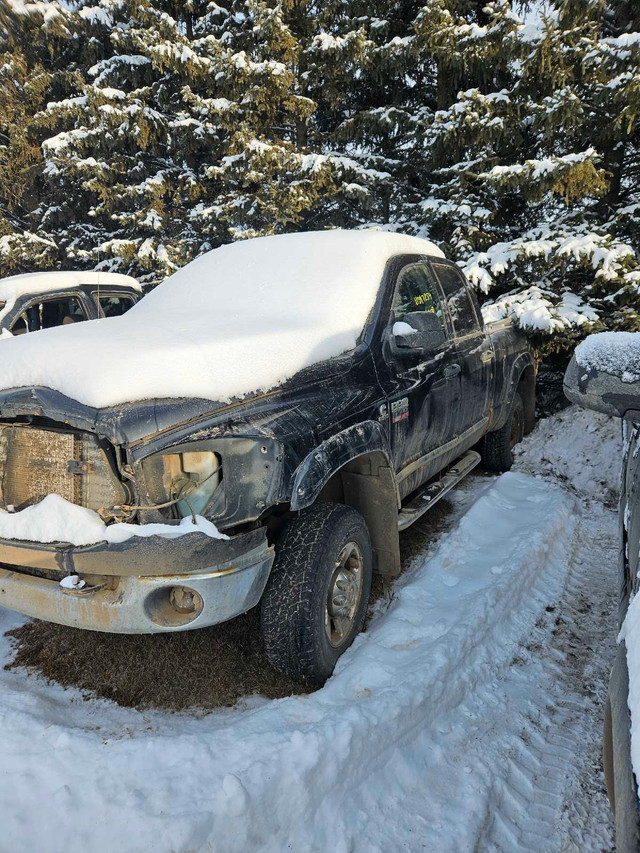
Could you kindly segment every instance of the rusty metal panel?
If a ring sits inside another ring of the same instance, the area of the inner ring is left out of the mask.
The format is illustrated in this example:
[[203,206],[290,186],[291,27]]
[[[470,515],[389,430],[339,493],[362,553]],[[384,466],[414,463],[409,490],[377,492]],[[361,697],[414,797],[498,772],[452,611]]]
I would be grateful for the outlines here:
[[123,485],[111,467],[104,450],[93,436],[69,431],[44,430],[22,425],[7,425],[0,427],[0,462],[2,466],[0,485],[0,500],[4,507],[13,506],[17,510],[37,502],[49,494],[57,494],[70,502],[96,510],[102,507],[125,503],[128,497]]
[[5,506],[13,506],[18,510],[41,499],[48,494],[55,493],[73,503],[81,503],[82,497],[75,476],[69,472],[69,462],[76,459],[78,451],[75,446],[74,434],[7,426],[0,429],[0,459],[4,460],[2,479],[2,498]]

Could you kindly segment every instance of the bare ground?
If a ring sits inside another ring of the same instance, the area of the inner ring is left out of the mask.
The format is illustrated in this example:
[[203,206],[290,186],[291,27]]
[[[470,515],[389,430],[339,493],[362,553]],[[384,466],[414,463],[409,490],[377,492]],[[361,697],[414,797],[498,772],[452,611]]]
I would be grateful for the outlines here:
[[[66,687],[76,687],[85,693],[87,699],[97,696],[115,701],[120,705],[142,709],[156,708],[179,711],[190,709],[206,710],[233,705],[245,696],[259,694],[270,699],[311,692],[313,688],[296,682],[273,669],[266,659],[259,631],[259,608],[255,608],[242,616],[212,628],[168,634],[144,635],[119,635],[90,632],[35,620],[29,621],[7,633],[14,642],[15,654],[6,669],[22,667]],[[401,535],[401,553],[403,568],[407,568],[415,557],[423,554],[441,533],[452,526],[460,512],[451,500],[443,499],[422,519]],[[391,585],[376,575],[372,588],[370,606],[392,596]],[[477,479],[472,474],[460,489],[469,496],[477,486]]]

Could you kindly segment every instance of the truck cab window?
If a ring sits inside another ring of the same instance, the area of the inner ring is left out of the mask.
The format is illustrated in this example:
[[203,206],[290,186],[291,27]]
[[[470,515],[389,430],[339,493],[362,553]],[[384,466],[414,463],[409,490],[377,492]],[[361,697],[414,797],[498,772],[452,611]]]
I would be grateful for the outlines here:
[[21,335],[26,333],[29,331],[28,327],[28,323],[26,314],[21,314],[14,322],[10,328],[11,333],[15,336],[16,335]]
[[14,335],[36,331],[61,325],[66,325],[86,320],[87,318],[80,300],[75,295],[36,302],[26,308],[15,322],[11,330]]
[[444,315],[437,284],[428,266],[423,263],[416,263],[404,267],[399,274],[392,306],[393,315],[395,320],[403,320],[407,315],[419,312],[428,312],[436,315],[444,329]]
[[101,295],[98,300],[101,312],[105,317],[113,317],[122,315],[133,306],[134,302],[132,296],[118,295]]
[[433,263],[435,270],[444,293],[455,336],[460,337],[479,331],[480,325],[466,284],[462,274],[454,265]]

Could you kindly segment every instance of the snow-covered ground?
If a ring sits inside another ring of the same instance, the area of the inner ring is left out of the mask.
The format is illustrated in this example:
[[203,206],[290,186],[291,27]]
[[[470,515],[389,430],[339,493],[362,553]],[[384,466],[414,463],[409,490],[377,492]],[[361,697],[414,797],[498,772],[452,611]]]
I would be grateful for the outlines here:
[[[138,712],[52,685],[21,670],[0,671],[0,851],[273,851],[516,851],[612,850],[612,831],[599,763],[602,706],[615,639],[616,515],[609,507],[615,491],[619,441],[616,426],[603,417],[571,409],[541,424],[524,443],[515,471],[498,478],[472,477],[452,497],[458,510],[466,510],[455,527],[413,563],[395,586],[395,596],[378,607],[369,627],[341,661],[333,678],[317,693],[271,701],[253,697],[235,708],[203,715]],[[22,618],[0,609],[0,631],[18,625]],[[1,638],[0,655],[10,657],[9,640]]]

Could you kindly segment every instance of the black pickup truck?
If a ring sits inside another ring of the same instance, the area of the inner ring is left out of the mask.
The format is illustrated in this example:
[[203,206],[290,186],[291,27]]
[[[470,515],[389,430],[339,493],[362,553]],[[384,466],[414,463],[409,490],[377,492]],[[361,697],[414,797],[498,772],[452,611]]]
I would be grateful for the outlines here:
[[[203,627],[230,619],[260,603],[263,639],[272,665],[296,678],[322,683],[363,626],[373,571],[394,578],[400,571],[399,532],[419,517],[481,460],[496,472],[510,468],[512,446],[534,425],[535,361],[523,336],[508,322],[485,328],[476,297],[458,267],[426,240],[372,231],[339,231],[260,238],[217,249],[178,272],[107,329],[126,356],[118,404],[100,396],[100,371],[118,360],[101,354],[108,341],[73,328],[41,333],[26,350],[21,339],[10,341],[6,373],[0,384],[0,455],[3,467],[0,506],[18,514],[51,493],[95,511],[108,526],[124,523],[175,526],[199,515],[227,535],[216,539],[197,529],[173,539],[158,533],[73,546],[60,532],[59,541],[0,538],[0,604],[35,617],[87,629],[129,633],[158,632]],[[178,393],[210,373],[231,346],[257,372],[278,344],[278,335],[252,337],[247,330],[266,310],[265,325],[286,314],[281,334],[297,334],[294,357],[306,335],[318,338],[309,307],[296,332],[297,293],[315,300],[325,267],[328,283],[317,304],[317,319],[342,316],[353,343],[342,331],[311,344],[300,368],[274,386],[215,403],[213,394]],[[178,372],[163,350],[162,321],[179,328],[187,359]],[[361,307],[350,290],[356,270],[371,269],[366,301]],[[72,395],[74,375],[89,371],[95,360],[96,384]],[[242,311],[223,308],[231,287],[242,291]],[[143,343],[152,325],[160,346],[152,360]],[[249,269],[260,270],[259,285],[249,279]],[[283,276],[293,287],[281,299]]]

